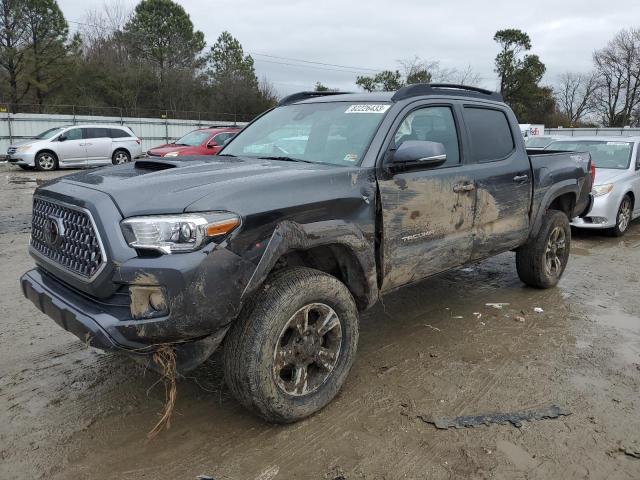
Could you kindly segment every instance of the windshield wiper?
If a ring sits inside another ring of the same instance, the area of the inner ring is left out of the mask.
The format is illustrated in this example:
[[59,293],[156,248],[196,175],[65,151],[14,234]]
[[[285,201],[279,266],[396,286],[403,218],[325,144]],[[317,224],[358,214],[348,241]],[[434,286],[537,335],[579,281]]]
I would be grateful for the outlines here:
[[284,161],[297,162],[309,163],[313,164],[318,163],[312,161],[296,158],[294,158],[286,156],[261,156],[257,158],[263,159]]

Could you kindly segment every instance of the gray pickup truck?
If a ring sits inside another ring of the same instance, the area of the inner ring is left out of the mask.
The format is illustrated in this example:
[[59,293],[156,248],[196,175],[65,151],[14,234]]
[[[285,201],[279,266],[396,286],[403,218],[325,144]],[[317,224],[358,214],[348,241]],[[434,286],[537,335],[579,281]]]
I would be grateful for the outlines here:
[[197,367],[222,343],[225,375],[230,391],[246,406],[269,421],[288,422],[304,418],[331,402],[345,380],[356,355],[359,313],[375,304],[383,294],[441,272],[512,250],[520,278],[528,286],[550,288],[560,280],[570,255],[570,219],[588,213],[594,172],[588,153],[527,154],[515,116],[497,93],[465,86],[416,84],[388,93],[354,94],[302,93],[284,98],[278,106],[260,116],[228,143],[218,156],[149,160],[73,174],[39,186],[34,196],[30,251],[38,266],[21,277],[24,294],[59,325],[95,347],[147,358],[162,345],[174,347],[181,371]]

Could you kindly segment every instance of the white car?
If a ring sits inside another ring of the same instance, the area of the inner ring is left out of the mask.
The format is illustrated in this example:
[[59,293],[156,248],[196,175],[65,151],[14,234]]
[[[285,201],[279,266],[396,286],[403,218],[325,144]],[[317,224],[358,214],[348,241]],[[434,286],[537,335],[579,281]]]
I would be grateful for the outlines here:
[[640,216],[640,137],[603,136],[593,137],[570,137],[566,139],[557,140],[547,146],[544,150],[552,150],[589,152],[596,167],[595,181],[592,192],[594,199],[593,207],[585,218],[574,218],[571,224],[576,227],[595,229],[607,229],[612,235],[621,236],[626,232],[632,220]]
[[142,154],[141,140],[125,125],[77,125],[52,128],[42,133],[33,139],[13,144],[7,150],[7,161],[24,169],[34,168],[45,171],[70,167],[74,168],[126,163]]

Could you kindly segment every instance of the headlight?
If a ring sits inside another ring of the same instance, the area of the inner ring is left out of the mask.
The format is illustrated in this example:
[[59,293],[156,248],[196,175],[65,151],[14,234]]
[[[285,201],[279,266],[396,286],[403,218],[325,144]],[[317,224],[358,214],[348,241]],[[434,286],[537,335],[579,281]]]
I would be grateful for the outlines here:
[[172,151],[174,152],[169,152],[164,155],[164,157],[175,157],[179,155],[179,151]]
[[17,147],[16,150],[16,152],[21,152],[29,150],[32,146],[31,144],[25,144],[27,145],[22,145]]
[[240,216],[227,212],[214,212],[210,213],[202,213],[171,215],[156,215],[127,218],[121,222],[121,228],[124,236],[129,245],[134,248],[159,251],[166,254],[195,251],[201,248],[210,241],[224,236],[240,225]]
[[597,197],[605,195],[609,193],[613,190],[614,185],[610,183],[609,184],[597,185],[593,187],[592,192],[595,197]]

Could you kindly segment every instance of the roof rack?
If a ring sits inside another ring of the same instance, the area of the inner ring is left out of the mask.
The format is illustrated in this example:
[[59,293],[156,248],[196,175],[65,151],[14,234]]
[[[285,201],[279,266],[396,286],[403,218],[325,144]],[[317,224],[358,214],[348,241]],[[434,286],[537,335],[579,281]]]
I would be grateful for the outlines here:
[[212,129],[215,128],[242,128],[234,124],[230,124],[228,125],[211,125],[207,127],[203,127],[206,128]]
[[[497,101],[503,101],[503,97],[500,93],[477,87],[457,84],[443,83],[419,83],[405,86],[396,91],[391,100],[395,102],[404,99],[416,96],[432,95],[436,94],[451,93],[461,96],[467,96],[479,98],[487,98]],[[455,92],[446,92],[448,90]]]
[[291,104],[298,101],[310,98],[318,97],[322,96],[339,95],[345,94],[351,92],[336,92],[326,91],[322,92],[312,91],[304,91],[289,95],[283,98],[279,101],[278,106],[283,106]]

